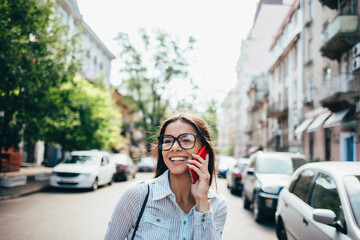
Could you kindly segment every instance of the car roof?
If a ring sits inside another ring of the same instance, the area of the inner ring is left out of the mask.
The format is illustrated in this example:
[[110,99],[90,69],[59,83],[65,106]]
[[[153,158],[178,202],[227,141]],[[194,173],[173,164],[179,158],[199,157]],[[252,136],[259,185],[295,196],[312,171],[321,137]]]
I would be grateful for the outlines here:
[[314,169],[323,170],[336,176],[353,175],[360,175],[360,162],[353,162],[333,161],[325,161],[327,162],[322,162],[308,163],[302,166],[301,169]]
[[93,156],[97,156],[107,154],[105,151],[91,150],[86,150],[82,151],[73,151],[72,150],[71,155],[78,155]]
[[300,157],[305,159],[305,156],[304,155],[300,153],[284,152],[265,152],[259,151],[254,154],[262,155],[265,155],[271,157],[289,157],[293,158]]

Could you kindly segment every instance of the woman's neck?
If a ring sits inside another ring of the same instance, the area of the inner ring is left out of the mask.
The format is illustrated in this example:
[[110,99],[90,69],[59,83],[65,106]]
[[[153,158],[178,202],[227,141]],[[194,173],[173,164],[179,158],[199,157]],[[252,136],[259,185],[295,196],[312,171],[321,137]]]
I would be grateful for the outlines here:
[[176,198],[176,201],[180,208],[186,213],[188,213],[195,204],[195,200],[191,192],[191,182],[190,177],[185,174],[181,175],[174,175],[170,173],[169,172],[169,177],[170,187]]

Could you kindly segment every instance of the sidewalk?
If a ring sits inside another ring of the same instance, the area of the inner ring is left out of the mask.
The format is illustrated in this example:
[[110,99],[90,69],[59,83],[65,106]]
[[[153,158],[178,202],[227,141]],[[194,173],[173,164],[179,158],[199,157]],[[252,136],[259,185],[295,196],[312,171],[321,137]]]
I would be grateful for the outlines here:
[[[49,177],[52,171],[52,168],[36,165],[26,164],[22,164],[20,171],[14,172],[0,172],[0,201],[2,200],[14,198],[33,193],[49,187]],[[18,179],[18,181],[25,182],[26,180],[26,184],[17,186],[10,187],[6,187],[2,186],[4,182],[8,183],[10,179]]]

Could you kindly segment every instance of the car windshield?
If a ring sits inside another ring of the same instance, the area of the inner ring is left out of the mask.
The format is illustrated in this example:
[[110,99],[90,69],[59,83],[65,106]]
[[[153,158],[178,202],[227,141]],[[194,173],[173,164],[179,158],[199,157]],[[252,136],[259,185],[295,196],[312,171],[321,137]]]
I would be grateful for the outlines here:
[[258,167],[258,171],[259,173],[270,174],[287,174],[291,175],[298,167],[306,163],[307,162],[303,159],[299,158],[295,158],[291,159],[290,158],[272,157],[266,157],[262,158],[259,158]]
[[120,164],[125,165],[127,164],[127,161],[126,156],[122,155],[116,155],[111,158],[116,164]]
[[356,221],[358,228],[360,228],[360,175],[355,175],[357,176],[344,176],[344,178],[343,178],[347,193],[351,206],[355,221]]
[[76,155],[72,155],[65,159],[63,163],[66,164],[79,164],[90,165],[94,165],[98,163],[98,158],[96,156],[92,156]]

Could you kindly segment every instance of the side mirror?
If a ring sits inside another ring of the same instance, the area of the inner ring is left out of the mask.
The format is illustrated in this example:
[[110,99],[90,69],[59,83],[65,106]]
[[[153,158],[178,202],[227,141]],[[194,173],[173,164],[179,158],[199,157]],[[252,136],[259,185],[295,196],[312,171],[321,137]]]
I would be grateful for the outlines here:
[[250,175],[254,175],[254,168],[248,168],[246,171],[247,174]]
[[318,222],[321,223],[334,227],[339,231],[345,234],[347,234],[347,230],[345,221],[343,218],[343,213],[341,207],[340,209],[339,216],[339,220],[336,215],[332,210],[326,209],[315,209],[313,212],[313,219]]
[[318,222],[321,223],[326,224],[332,226],[334,226],[336,221],[336,215],[332,210],[324,209],[315,209],[313,212],[313,219]]

